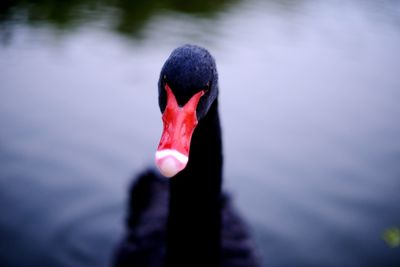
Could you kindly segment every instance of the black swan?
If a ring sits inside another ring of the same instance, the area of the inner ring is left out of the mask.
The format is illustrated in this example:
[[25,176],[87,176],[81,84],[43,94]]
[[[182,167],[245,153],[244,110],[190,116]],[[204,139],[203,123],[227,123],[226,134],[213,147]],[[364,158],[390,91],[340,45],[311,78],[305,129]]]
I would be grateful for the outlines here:
[[146,171],[140,175],[131,188],[127,221],[127,233],[117,248],[114,260],[114,266],[157,267],[161,266],[174,267],[184,266],[191,267],[214,267],[221,266],[244,267],[258,267],[259,263],[245,226],[233,208],[228,196],[221,193],[223,160],[220,124],[218,110],[218,76],[214,59],[206,49],[193,45],[185,45],[174,50],[162,68],[158,84],[160,108],[164,126],[161,138],[156,154],[156,164],[163,176],[172,177],[168,179],[151,170]]

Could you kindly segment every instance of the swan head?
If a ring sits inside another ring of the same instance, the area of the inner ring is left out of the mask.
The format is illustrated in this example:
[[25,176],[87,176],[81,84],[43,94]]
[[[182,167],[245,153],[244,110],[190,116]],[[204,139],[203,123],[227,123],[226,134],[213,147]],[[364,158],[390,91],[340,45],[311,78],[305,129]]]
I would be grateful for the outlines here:
[[163,131],[155,157],[156,165],[162,174],[167,177],[173,177],[185,168],[189,160],[191,139],[194,131],[199,122],[208,112],[212,104],[218,96],[218,78],[215,61],[211,55],[206,49],[193,45],[185,45],[175,49],[171,54],[162,67],[158,84],[159,100],[159,105],[162,115],[163,127]]

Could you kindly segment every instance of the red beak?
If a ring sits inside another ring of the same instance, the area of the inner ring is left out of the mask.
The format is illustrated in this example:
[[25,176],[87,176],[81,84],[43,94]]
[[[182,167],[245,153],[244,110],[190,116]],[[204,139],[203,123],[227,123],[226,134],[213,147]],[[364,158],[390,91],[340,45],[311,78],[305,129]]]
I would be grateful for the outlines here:
[[200,99],[204,94],[204,90],[197,93],[182,107],[179,106],[173,93],[169,86],[166,83],[165,88],[167,95],[167,104],[162,117],[164,127],[160,142],[155,156],[156,164],[162,174],[167,177],[171,177],[174,176],[185,168],[189,159],[190,142],[191,142],[192,135],[198,123],[196,111]]

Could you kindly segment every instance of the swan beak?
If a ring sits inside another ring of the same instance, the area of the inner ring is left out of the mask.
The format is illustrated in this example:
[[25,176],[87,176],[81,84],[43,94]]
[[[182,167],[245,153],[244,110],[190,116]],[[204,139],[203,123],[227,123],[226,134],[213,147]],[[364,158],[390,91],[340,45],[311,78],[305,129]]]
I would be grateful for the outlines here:
[[156,164],[162,175],[169,178],[174,176],[179,172],[183,170],[186,166],[188,161],[188,156],[185,155],[176,150],[170,149],[164,149],[156,152]]
[[174,176],[185,168],[189,160],[189,154],[191,139],[194,131],[198,123],[196,112],[197,106],[200,99],[204,94],[204,90],[197,93],[182,107],[179,106],[173,93],[166,83],[165,88],[167,92],[167,104],[164,112],[162,116],[163,124],[163,131],[158,148],[155,155],[155,162],[162,175],[168,177],[172,177]]

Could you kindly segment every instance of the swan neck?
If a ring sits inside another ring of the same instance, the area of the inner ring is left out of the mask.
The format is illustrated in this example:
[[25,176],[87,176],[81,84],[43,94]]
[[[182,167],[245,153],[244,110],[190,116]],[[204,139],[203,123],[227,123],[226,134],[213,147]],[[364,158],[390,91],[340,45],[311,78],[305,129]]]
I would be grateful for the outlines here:
[[206,116],[200,120],[192,138],[188,165],[183,171],[170,180],[170,192],[169,213],[167,225],[167,266],[219,266],[221,243],[221,205],[222,167],[222,150],[221,133],[218,109],[218,102],[215,101]]

